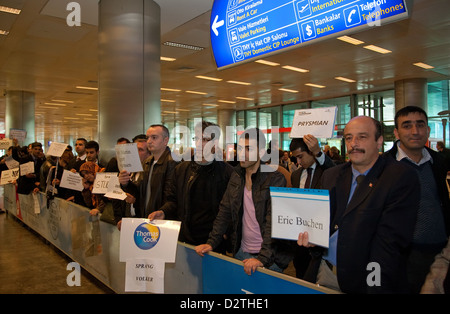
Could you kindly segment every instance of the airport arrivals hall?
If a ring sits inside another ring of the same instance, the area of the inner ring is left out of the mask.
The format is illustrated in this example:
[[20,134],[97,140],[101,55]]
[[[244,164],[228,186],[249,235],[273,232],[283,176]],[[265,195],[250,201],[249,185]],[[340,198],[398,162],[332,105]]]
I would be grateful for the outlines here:
[[448,124],[450,111],[450,1],[444,0],[0,0],[0,294],[142,294],[159,296],[168,307],[178,310],[276,310],[281,303],[294,301],[293,294],[450,294],[450,179],[450,136]]

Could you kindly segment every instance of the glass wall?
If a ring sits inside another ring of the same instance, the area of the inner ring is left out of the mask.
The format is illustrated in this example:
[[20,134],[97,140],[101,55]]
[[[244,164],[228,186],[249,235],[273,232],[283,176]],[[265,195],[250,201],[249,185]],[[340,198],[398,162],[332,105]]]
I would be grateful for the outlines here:
[[[382,91],[367,94],[351,95],[337,98],[270,107],[236,112],[237,125],[253,126],[257,126],[264,130],[277,125],[277,121],[281,122],[280,143],[280,148],[284,150],[288,150],[290,141],[289,135],[294,116],[295,110],[310,108],[327,107],[338,106],[334,136],[332,139],[320,139],[321,146],[326,145],[335,146],[340,150],[342,155],[345,156],[345,147],[342,137],[343,130],[345,126],[352,117],[352,99],[355,106],[355,110],[356,114],[370,116],[382,122],[385,142],[384,143],[383,151],[389,150],[395,141],[394,130],[395,104],[395,90]],[[450,139],[450,125],[449,98],[450,81],[431,82],[428,85],[428,107],[429,125],[431,130],[430,137],[430,144],[433,149],[437,141],[444,139],[444,125],[441,119],[446,119],[446,146],[449,147]]]

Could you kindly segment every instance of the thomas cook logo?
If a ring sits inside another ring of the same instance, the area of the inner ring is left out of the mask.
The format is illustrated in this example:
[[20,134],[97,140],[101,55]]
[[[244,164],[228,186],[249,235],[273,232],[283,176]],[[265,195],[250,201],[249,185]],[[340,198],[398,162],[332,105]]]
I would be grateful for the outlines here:
[[148,250],[154,247],[158,242],[160,238],[160,230],[157,226],[147,223],[143,223],[137,227],[134,233],[134,239],[135,243],[140,249],[144,250]]

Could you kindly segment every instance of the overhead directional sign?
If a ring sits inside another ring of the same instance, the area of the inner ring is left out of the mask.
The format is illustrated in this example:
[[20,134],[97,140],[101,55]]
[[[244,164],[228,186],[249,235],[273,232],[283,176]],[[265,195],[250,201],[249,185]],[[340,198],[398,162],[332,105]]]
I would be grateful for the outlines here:
[[218,69],[268,54],[273,54],[282,50],[313,42],[322,39],[358,31],[365,28],[381,26],[381,22],[394,21],[408,17],[407,10],[404,0],[215,0],[213,6],[211,14],[211,44]]

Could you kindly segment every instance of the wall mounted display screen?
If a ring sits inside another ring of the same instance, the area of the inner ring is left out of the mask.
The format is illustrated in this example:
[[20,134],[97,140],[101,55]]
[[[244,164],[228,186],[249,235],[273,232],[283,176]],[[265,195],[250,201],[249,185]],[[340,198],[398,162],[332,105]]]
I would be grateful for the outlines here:
[[218,69],[244,62],[254,58],[259,58],[264,55],[276,53],[288,48],[296,47],[326,38],[339,36],[358,31],[365,28],[381,26],[384,22],[390,22],[402,19],[408,16],[405,0],[214,0],[210,24],[211,42],[214,55]]

